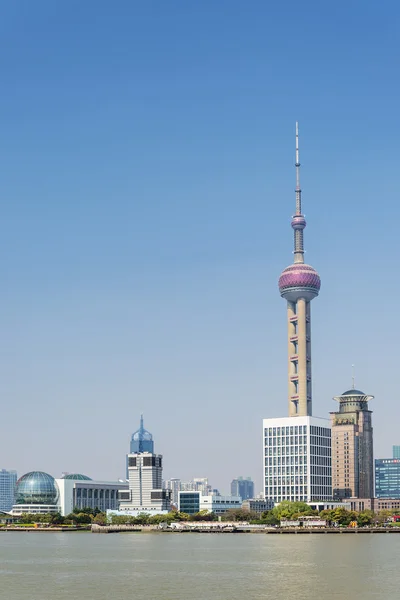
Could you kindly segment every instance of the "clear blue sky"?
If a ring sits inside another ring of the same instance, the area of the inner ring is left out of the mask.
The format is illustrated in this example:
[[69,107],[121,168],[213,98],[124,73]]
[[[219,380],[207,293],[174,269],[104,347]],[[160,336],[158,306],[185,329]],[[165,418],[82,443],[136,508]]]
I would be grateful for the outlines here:
[[314,413],[323,417],[336,407],[331,398],[351,386],[351,363],[356,365],[356,386],[377,397],[373,402],[376,456],[390,455],[392,443],[400,443],[397,420],[399,256],[398,226],[400,97],[399,52],[400,5],[398,1],[280,2],[225,0],[186,1],[22,0],[0,4],[0,160],[1,236],[0,390],[1,406],[0,467],[52,472],[79,471],[100,479],[122,476],[131,432],[137,427],[141,411],[164,459],[166,477],[208,476],[212,484],[226,490],[234,475],[253,476],[260,488],[262,418],[287,415],[285,305],[277,289],[277,276],[292,260],[290,217],[294,208],[294,123],[300,121],[303,202],[308,224],[305,234],[306,258],[322,275],[321,295],[313,303]]

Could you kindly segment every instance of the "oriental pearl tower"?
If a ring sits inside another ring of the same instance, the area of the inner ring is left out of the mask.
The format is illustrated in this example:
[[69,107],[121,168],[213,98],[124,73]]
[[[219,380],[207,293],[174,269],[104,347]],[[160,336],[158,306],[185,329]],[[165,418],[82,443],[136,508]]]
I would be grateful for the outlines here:
[[298,123],[296,123],[296,210],[291,223],[294,233],[294,262],[283,271],[279,279],[279,290],[281,295],[287,302],[288,342],[288,394],[289,416],[312,416],[311,351],[311,322],[310,303],[319,293],[321,281],[317,271],[311,266],[304,263],[303,232],[306,226],[306,221],[302,212],[300,178],[299,145]]

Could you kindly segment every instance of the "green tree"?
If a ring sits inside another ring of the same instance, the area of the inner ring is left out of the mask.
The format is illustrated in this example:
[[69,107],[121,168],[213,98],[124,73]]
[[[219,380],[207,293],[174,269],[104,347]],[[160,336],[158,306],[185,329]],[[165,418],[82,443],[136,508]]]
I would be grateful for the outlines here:
[[218,516],[214,513],[210,512],[207,510],[203,510],[190,516],[190,520],[193,521],[214,521],[218,520]]
[[60,525],[64,523],[64,518],[58,511],[57,513],[53,513],[50,518],[50,523],[53,525]]
[[106,525],[107,523],[107,518],[106,513],[102,512],[100,512],[96,515],[95,515],[93,519],[93,523],[100,525]]
[[273,508],[272,512],[279,521],[283,519],[292,519],[296,515],[301,515],[306,516],[316,514],[314,510],[310,506],[304,502],[300,502],[282,501],[279,505]]
[[257,514],[253,512],[239,508],[230,509],[225,512],[222,516],[222,521],[245,521],[247,522],[258,518]]
[[266,511],[262,513],[261,518],[261,522],[267,525],[279,525],[280,521],[277,517],[273,512],[271,509],[270,511]]
[[374,520],[374,515],[373,511],[369,510],[365,510],[361,512],[360,512],[357,517],[357,523],[359,527],[368,526],[372,524]]

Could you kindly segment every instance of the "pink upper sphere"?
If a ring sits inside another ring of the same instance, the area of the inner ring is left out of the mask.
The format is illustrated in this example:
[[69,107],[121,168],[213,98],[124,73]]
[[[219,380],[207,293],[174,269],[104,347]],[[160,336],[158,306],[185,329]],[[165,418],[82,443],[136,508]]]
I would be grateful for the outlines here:
[[303,215],[294,215],[292,219],[291,224],[292,228],[296,230],[303,230],[306,226],[306,221]]
[[279,287],[281,295],[285,295],[286,290],[289,294],[291,290],[298,289],[303,289],[313,296],[318,295],[321,283],[320,277],[315,269],[309,265],[301,263],[296,264],[292,264],[283,271],[279,279]]

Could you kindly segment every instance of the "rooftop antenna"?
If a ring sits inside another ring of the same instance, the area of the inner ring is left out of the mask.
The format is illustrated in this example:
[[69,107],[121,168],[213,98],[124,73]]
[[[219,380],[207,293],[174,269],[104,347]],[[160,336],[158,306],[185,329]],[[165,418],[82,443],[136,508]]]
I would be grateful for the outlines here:
[[355,366],[356,365],[352,364],[352,388],[354,391],[355,387]]

